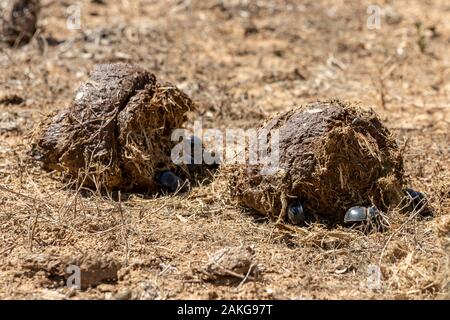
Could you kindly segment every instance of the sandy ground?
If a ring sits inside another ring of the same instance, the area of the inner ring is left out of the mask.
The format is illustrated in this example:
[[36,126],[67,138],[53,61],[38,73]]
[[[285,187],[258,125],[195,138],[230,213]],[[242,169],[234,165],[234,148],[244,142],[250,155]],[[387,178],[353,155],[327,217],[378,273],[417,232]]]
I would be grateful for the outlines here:
[[[111,298],[158,299],[422,299],[449,298],[450,290],[450,6],[447,1],[243,1],[103,0],[107,5],[86,1],[44,1],[37,35],[29,44],[16,48],[2,48],[0,52],[0,299],[107,299]],[[122,194],[120,201],[113,201],[104,195],[79,192],[54,172],[44,172],[27,156],[31,133],[46,113],[63,108],[72,100],[76,89],[87,77],[94,63],[130,61],[177,85],[191,97],[199,107],[189,115],[188,126],[200,118],[206,128],[251,128],[271,114],[308,102],[335,97],[372,108],[378,113],[403,149],[407,182],[410,186],[426,193],[435,212],[431,220],[388,212],[390,227],[387,231],[366,234],[340,226],[332,228],[317,224],[306,227],[279,227],[273,222],[233,203],[225,191],[226,181],[218,174],[214,182],[198,185],[189,194],[160,196],[132,193]],[[250,277],[208,277],[207,261],[219,250],[233,246],[251,247],[255,254],[250,259],[255,273]],[[73,257],[82,257],[86,267],[95,273],[98,265],[120,265],[116,279],[82,291],[67,289],[61,269],[72,262]],[[67,29],[67,7],[77,3],[81,5],[81,30]],[[381,7],[380,29],[369,29],[367,7],[375,3]],[[379,267],[381,282],[375,286],[369,281]]]

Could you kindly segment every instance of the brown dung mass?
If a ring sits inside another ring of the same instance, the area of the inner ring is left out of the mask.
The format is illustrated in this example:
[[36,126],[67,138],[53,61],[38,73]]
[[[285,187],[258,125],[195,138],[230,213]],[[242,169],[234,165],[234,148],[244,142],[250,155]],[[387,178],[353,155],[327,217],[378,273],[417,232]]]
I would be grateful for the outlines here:
[[187,172],[186,165],[175,166],[171,159],[171,150],[175,144],[171,139],[172,129],[181,128],[185,118],[185,113],[194,107],[190,98],[171,84],[158,82],[154,74],[138,67],[122,63],[97,65],[91,73],[89,79],[81,85],[69,107],[49,116],[41,125],[36,134],[31,152],[34,158],[41,161],[46,169],[61,171],[77,178],[88,186],[129,189],[146,189],[153,192],[159,188],[155,180],[155,175],[161,170],[172,170],[182,175]]
[[279,114],[268,120],[259,130],[265,130],[269,133],[279,129],[279,170],[271,174],[262,174],[263,165],[226,165],[222,168],[229,179],[229,188],[232,195],[240,204],[254,209],[260,213],[278,217],[283,217],[290,202],[294,199],[303,200],[307,211],[332,220],[340,220],[349,207],[357,205],[375,205],[382,209],[398,205],[403,196],[403,166],[401,153],[395,141],[374,112],[363,110],[359,107],[336,100],[318,102],[299,107],[285,113]]

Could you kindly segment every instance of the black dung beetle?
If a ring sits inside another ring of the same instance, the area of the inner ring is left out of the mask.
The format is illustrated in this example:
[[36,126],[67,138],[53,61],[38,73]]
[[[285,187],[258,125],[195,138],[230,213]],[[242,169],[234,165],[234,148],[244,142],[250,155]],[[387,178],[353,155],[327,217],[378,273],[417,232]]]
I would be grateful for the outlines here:
[[408,197],[412,202],[412,203],[414,206],[415,207],[419,206],[420,208],[425,203],[425,199],[426,199],[425,195],[421,192],[416,191],[410,188],[407,188],[405,191]]
[[421,211],[420,214],[424,216],[430,215],[434,214],[433,213],[431,209],[427,207],[427,199],[424,193],[414,190],[410,188],[406,188],[405,191],[407,198],[410,203],[409,208],[409,210],[414,211]]
[[295,200],[289,205],[288,210],[288,217],[292,224],[301,224],[305,222],[306,216],[303,207],[302,203],[298,200]]

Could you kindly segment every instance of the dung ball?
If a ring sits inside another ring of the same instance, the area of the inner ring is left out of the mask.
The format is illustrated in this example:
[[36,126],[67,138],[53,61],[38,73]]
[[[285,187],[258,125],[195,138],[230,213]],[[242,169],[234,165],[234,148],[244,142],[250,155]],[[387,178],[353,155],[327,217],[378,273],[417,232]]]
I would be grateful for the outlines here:
[[[241,205],[252,208],[262,214],[278,217],[286,216],[290,204],[297,199],[301,199],[304,213],[316,214],[329,220],[342,220],[348,207],[375,205],[382,210],[397,205],[403,197],[403,163],[401,153],[391,134],[373,111],[364,110],[358,106],[338,100],[321,101],[298,107],[270,118],[257,131],[269,132],[269,136],[275,136],[275,130],[278,135],[278,164],[276,170],[267,171],[264,165],[258,163],[222,164],[222,172],[226,175],[231,196]],[[266,153],[273,152],[274,145],[267,144]]]
[[49,116],[43,121],[35,133],[30,154],[35,159],[41,162],[44,169],[60,171],[73,178],[79,179],[85,186],[128,189],[144,189],[148,191],[157,191],[160,186],[156,178],[159,173],[169,170],[178,175],[188,172],[186,164],[175,165],[171,158],[171,151],[175,144],[171,139],[172,130],[181,128],[186,118],[186,113],[195,107],[189,97],[172,84],[159,81],[155,75],[139,67],[123,63],[96,65],[88,80],[80,86],[69,106],[56,113]]

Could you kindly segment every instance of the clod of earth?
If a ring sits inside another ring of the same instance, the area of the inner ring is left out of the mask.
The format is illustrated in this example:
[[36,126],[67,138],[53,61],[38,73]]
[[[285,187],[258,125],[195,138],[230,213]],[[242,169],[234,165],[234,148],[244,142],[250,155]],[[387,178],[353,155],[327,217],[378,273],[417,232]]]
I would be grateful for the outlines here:
[[0,41],[10,45],[26,43],[32,38],[36,31],[36,27],[40,6],[40,1],[36,0],[0,0]]
[[202,271],[202,273],[206,275],[206,280],[214,281],[223,278],[235,278],[244,279],[250,277],[256,273],[255,251],[249,246],[242,246],[238,247],[226,247],[216,252],[210,259]]
[[305,105],[275,116],[260,127],[258,132],[268,132],[272,135],[276,129],[279,135],[279,162],[277,170],[268,173],[263,164],[223,165],[223,172],[228,178],[231,195],[239,204],[252,208],[261,213],[283,219],[287,214],[289,204],[297,200],[301,201],[304,211],[325,218],[329,221],[343,221],[343,217],[348,208],[355,206],[367,206],[374,205],[382,210],[398,205],[404,196],[403,189],[403,163],[401,153],[390,133],[374,112],[364,110],[354,105],[334,100]]
[[163,187],[166,188],[172,192],[174,192],[179,189],[183,187],[183,181],[171,171],[165,171],[157,175],[156,179],[159,184]]
[[81,180],[87,186],[101,186],[110,189],[116,188],[129,189],[145,189],[153,192],[161,188],[155,178],[159,173],[169,170],[181,177],[188,175],[187,165],[175,165],[171,159],[171,150],[177,142],[171,141],[172,130],[182,127],[186,113],[194,108],[191,99],[172,84],[159,82],[154,75],[144,69],[128,64],[118,63],[97,65],[91,73],[89,78],[78,90],[70,106],[46,118],[36,132],[30,155],[42,162],[45,169],[61,171]]
[[49,280],[56,281],[63,280],[64,286],[69,277],[75,274],[74,270],[68,268],[70,265],[79,268],[80,274],[80,285],[83,290],[97,285],[104,282],[117,280],[117,273],[121,266],[118,262],[110,258],[104,256],[86,255],[80,255],[72,257],[48,254],[34,254],[27,257],[20,261],[20,269],[33,273],[43,272]]

